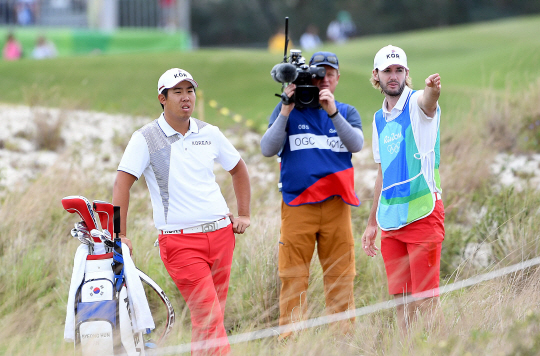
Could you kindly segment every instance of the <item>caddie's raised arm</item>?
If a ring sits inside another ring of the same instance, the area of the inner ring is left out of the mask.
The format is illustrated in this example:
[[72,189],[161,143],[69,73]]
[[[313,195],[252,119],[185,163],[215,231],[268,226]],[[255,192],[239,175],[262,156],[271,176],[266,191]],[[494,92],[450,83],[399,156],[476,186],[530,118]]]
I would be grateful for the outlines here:
[[441,79],[439,74],[435,73],[426,78],[425,83],[425,87],[424,92],[418,99],[418,105],[426,115],[430,117],[434,117],[436,113],[437,107],[437,102],[440,95],[441,87]]

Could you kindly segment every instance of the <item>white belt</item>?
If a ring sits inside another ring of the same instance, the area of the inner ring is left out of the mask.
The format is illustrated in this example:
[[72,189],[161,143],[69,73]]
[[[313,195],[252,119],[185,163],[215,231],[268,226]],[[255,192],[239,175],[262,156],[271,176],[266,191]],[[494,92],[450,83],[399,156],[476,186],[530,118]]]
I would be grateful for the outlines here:
[[442,199],[441,194],[437,192],[434,192],[435,200],[437,201]]
[[206,233],[215,231],[219,230],[228,226],[232,222],[228,216],[221,219],[213,222],[207,223],[192,227],[184,229],[170,230],[160,230],[160,234],[181,234],[202,233]]

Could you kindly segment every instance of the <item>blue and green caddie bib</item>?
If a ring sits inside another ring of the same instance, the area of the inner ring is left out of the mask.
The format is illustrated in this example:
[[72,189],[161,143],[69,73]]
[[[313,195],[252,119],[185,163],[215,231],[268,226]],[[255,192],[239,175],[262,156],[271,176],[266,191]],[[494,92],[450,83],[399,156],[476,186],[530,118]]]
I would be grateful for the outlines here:
[[437,189],[441,192],[440,185],[439,165],[440,159],[440,144],[439,121],[437,125],[437,138],[435,146],[432,151],[420,154],[414,136],[411,123],[409,107],[410,98],[414,91],[410,91],[402,113],[395,119],[387,123],[385,119],[381,108],[375,115],[375,120],[379,141],[379,148],[383,180],[376,218],[381,230],[395,230],[430,215],[435,205],[435,198],[421,170],[425,155],[435,153],[435,166],[433,174]]

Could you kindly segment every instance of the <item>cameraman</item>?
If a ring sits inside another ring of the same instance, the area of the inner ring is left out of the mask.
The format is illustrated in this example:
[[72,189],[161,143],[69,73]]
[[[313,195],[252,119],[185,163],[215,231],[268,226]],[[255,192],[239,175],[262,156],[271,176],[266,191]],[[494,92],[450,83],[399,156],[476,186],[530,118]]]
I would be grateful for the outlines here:
[[[278,266],[281,283],[279,324],[283,325],[307,319],[306,296],[308,285],[310,263],[316,245],[323,272],[326,306],[328,314],[341,312],[355,308],[353,286],[355,273],[354,242],[352,231],[350,207],[360,205],[354,190],[354,169],[351,162],[352,152],[360,151],[364,142],[360,115],[353,106],[335,101],[333,94],[340,78],[338,57],[332,52],[316,52],[310,59],[309,65],[322,66],[327,70],[324,78],[315,78],[311,83],[319,88],[319,100],[321,108],[294,108],[294,101],[288,105],[279,102],[271,115],[268,129],[261,140],[261,149],[264,156],[269,157],[277,154],[281,159],[281,188],[283,200],[281,211],[281,234],[279,244]],[[294,94],[296,86],[290,83],[284,91],[289,98]],[[287,332],[280,335],[279,340],[287,338],[293,333]],[[349,321],[342,324],[345,332],[349,330]]]

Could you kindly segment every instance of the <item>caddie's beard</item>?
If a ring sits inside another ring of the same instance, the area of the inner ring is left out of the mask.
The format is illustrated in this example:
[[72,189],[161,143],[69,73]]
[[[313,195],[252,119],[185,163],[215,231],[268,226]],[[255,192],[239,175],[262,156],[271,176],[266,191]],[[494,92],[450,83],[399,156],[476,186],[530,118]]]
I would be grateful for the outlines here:
[[398,89],[392,90],[388,89],[387,85],[386,85],[381,82],[380,83],[381,88],[386,95],[393,97],[397,97],[401,95],[406,85],[405,80],[401,84]]

